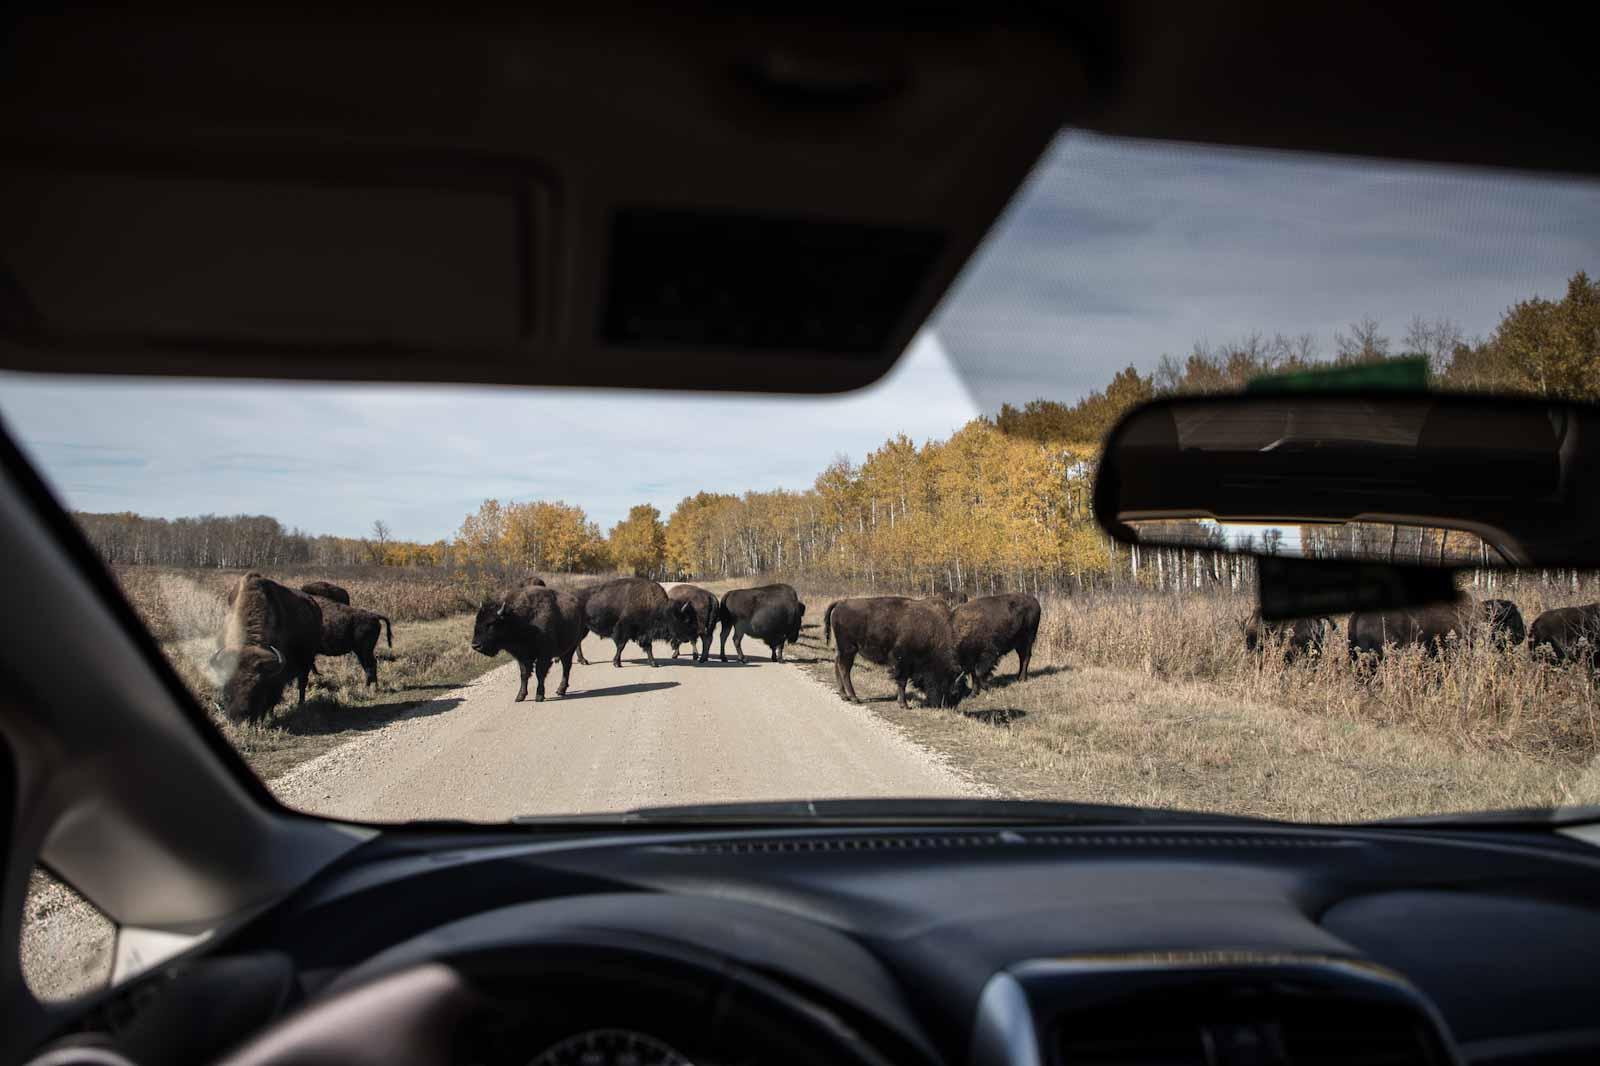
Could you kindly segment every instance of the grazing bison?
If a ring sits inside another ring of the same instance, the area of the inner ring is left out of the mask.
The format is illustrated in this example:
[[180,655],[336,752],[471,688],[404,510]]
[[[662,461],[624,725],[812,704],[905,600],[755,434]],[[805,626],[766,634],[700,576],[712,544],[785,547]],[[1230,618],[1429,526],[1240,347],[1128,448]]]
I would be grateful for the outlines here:
[[563,674],[555,695],[564,696],[567,692],[573,657],[584,632],[581,607],[576,596],[542,586],[526,585],[521,588],[503,591],[481,606],[477,614],[471,645],[474,651],[492,657],[504,649],[517,661],[520,669],[520,686],[514,701],[526,700],[530,671],[536,675],[535,703],[545,699],[545,680],[553,661],[560,660]]
[[289,681],[297,678],[301,703],[321,639],[322,621],[320,606],[313,598],[251,572],[242,576],[228,595],[231,608],[210,667],[222,677],[220,707],[235,722],[260,718],[276,705]]
[[[675,612],[685,619],[693,610],[687,603],[671,601],[658,583],[647,579],[628,577],[600,583],[581,590],[576,597],[580,607],[580,620],[585,630],[613,640],[617,646],[612,665],[620,668],[622,650],[629,641],[636,642],[645,652],[652,667],[659,665],[653,654],[652,641],[670,639],[671,628],[670,615]],[[579,662],[588,665],[579,648]]]
[[719,607],[721,660],[727,663],[726,644],[731,629],[738,658],[741,663],[747,661],[741,645],[745,636],[753,636],[768,644],[772,661],[783,661],[784,645],[798,641],[805,608],[792,586],[785,584],[774,584],[755,588],[733,590],[723,597]]
[[1502,599],[1487,599],[1479,602],[1478,606],[1482,617],[1489,627],[1491,639],[1514,645],[1523,643],[1528,633],[1520,610],[1513,601]]
[[1324,616],[1289,620],[1263,621],[1258,608],[1247,621],[1240,623],[1247,652],[1263,652],[1269,643],[1280,646],[1285,659],[1311,653],[1322,654],[1328,640],[1337,632],[1335,622]]
[[1551,656],[1558,661],[1579,662],[1594,670],[1597,665],[1597,654],[1600,650],[1600,603],[1546,610],[1536,618],[1529,633],[1528,639],[1535,650]]
[[[674,605],[687,603],[691,611],[686,614],[677,608],[669,613],[670,638],[673,658],[678,658],[681,643],[688,642],[693,661],[704,663],[709,660],[709,649],[719,615],[719,602],[717,596],[702,588],[687,584],[676,584],[666,593]],[[701,642],[701,651],[696,655],[696,640]]]
[[392,626],[388,617],[363,608],[351,607],[324,597],[315,596],[321,615],[321,634],[317,654],[332,657],[354,654],[364,670],[367,685],[372,685],[377,683],[377,666],[375,650],[379,637],[386,634],[388,646],[393,649]]
[[326,581],[314,581],[303,584],[299,590],[311,596],[333,601],[348,607],[352,601],[349,593],[345,588]]
[[1347,628],[1348,647],[1352,658],[1357,658],[1366,651],[1382,658],[1386,643],[1400,646],[1419,645],[1430,655],[1437,655],[1452,633],[1461,641],[1473,639],[1475,626],[1487,626],[1493,639],[1514,639],[1524,629],[1520,613],[1510,601],[1492,600],[1480,603],[1462,595],[1455,602],[1415,608],[1352,613]]
[[837,636],[835,672],[840,693],[847,701],[858,702],[851,674],[856,655],[889,667],[898,689],[899,706],[907,707],[906,688],[908,681],[923,692],[929,705],[955,707],[966,693],[950,612],[936,602],[899,597],[867,597],[834,601],[824,611],[823,624],[825,643]]
[[1030,595],[1017,593],[982,597],[957,605],[952,612],[952,624],[956,639],[957,659],[962,671],[971,678],[974,692],[981,692],[983,684],[1003,656],[1014,651],[1019,659],[1018,680],[1026,680],[1041,617],[1039,600]]

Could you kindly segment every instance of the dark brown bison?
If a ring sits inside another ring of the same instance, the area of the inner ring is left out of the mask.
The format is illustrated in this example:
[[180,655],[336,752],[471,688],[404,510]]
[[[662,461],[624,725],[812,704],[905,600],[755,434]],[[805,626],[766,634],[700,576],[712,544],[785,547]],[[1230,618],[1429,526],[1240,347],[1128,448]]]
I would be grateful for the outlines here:
[[[622,650],[629,641],[636,642],[645,652],[651,666],[658,666],[652,647],[653,641],[671,639],[670,613],[675,612],[686,619],[693,610],[687,603],[671,601],[658,583],[647,579],[626,576],[583,588],[575,595],[580,607],[580,620],[586,631],[614,640],[616,647],[612,665],[620,667]],[[579,648],[579,662],[588,665]]]
[[1513,601],[1502,599],[1488,599],[1479,602],[1480,615],[1489,627],[1491,638],[1496,641],[1514,645],[1520,644],[1526,639],[1527,631],[1521,611]]
[[1347,640],[1351,657],[1356,658],[1367,652],[1382,658],[1386,643],[1404,647],[1418,644],[1429,655],[1437,655],[1453,633],[1457,640],[1466,642],[1485,630],[1496,640],[1513,639],[1523,628],[1520,612],[1509,601],[1492,600],[1479,603],[1466,595],[1453,602],[1416,608],[1352,613],[1347,626]]
[[1527,637],[1535,652],[1565,662],[1577,662],[1594,669],[1597,665],[1597,653],[1600,649],[1600,603],[1552,609],[1537,616]]
[[481,606],[477,614],[471,645],[480,654],[492,657],[504,649],[516,660],[520,669],[520,686],[514,701],[526,700],[530,671],[536,675],[535,703],[545,699],[545,681],[552,662],[559,660],[564,671],[555,695],[564,696],[567,692],[574,654],[583,635],[581,607],[573,594],[533,585],[503,591]]
[[228,594],[231,607],[210,667],[222,679],[219,705],[232,721],[254,720],[264,716],[277,704],[290,680],[298,680],[300,703],[304,701],[307,683],[321,639],[322,619],[318,603],[311,597],[252,572],[243,575]]
[[[704,663],[709,660],[709,651],[719,614],[719,599],[708,590],[692,585],[679,583],[666,592],[673,604],[687,603],[691,609],[687,615],[677,608],[669,613],[670,640],[673,658],[678,658],[681,643],[688,642],[693,660]],[[702,646],[696,655],[697,639]]]
[[889,667],[897,686],[899,706],[907,707],[906,688],[908,681],[923,692],[929,705],[955,707],[966,694],[950,612],[937,602],[901,597],[864,597],[832,602],[824,611],[823,624],[825,643],[837,637],[835,673],[841,695],[849,701],[858,702],[851,674],[856,655]]
[[726,645],[731,630],[738,659],[743,664],[746,660],[741,643],[745,636],[753,636],[768,644],[772,661],[783,661],[785,645],[798,641],[805,608],[792,586],[780,583],[761,587],[733,590],[722,598],[719,608],[721,661],[727,662]]
[[375,650],[379,637],[386,634],[388,647],[393,648],[392,625],[388,617],[363,608],[352,607],[320,596],[314,596],[321,614],[321,635],[317,655],[334,657],[353,653],[364,670],[367,685],[372,685],[377,683],[377,666]]
[[963,672],[971,678],[974,692],[982,692],[982,684],[994,670],[1002,657],[1014,650],[1019,658],[1018,680],[1026,680],[1041,617],[1039,601],[1031,595],[1016,593],[981,597],[955,606],[951,617],[956,639],[957,660]]
[[1248,621],[1240,623],[1247,652],[1264,652],[1269,645],[1277,647],[1286,659],[1313,653],[1322,654],[1328,642],[1337,631],[1336,623],[1324,616],[1286,620],[1263,621],[1258,609],[1250,617]]
[[345,606],[350,606],[352,602],[349,592],[344,588],[330,582],[320,580],[305,583],[300,587],[300,591],[312,596],[336,602]]

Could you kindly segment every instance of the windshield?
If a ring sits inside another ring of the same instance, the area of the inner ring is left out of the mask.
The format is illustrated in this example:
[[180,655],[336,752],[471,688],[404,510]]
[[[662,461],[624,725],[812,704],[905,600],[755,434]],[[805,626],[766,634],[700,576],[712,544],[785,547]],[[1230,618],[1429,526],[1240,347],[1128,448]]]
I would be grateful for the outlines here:
[[[1370,643],[1341,617],[1270,626],[1254,621],[1254,563],[1197,547],[1127,549],[1094,525],[1090,494],[1101,437],[1130,405],[1161,394],[1236,391],[1262,375],[1401,359],[1423,360],[1433,385],[1595,399],[1600,386],[1600,185],[1553,178],[1118,141],[1069,131],[1061,136],[932,320],[883,382],[835,398],[4,376],[0,411],[218,728],[285,803],[314,813],[367,821],[515,819],[734,802],[918,799],[1048,800],[1321,821],[1600,802],[1591,658],[1544,654],[1525,637],[1543,611],[1600,600],[1594,576],[1568,571],[1465,570],[1461,581],[1478,606],[1435,633],[1423,626]],[[1441,558],[1429,531],[1383,526],[1370,534],[1390,558]],[[1265,526],[1242,534],[1267,544],[1285,533]]]

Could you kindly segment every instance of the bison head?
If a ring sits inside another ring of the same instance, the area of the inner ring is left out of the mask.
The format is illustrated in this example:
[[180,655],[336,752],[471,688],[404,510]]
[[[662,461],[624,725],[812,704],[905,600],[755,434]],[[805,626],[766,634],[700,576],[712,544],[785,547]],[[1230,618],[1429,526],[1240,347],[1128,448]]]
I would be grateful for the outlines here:
[[970,686],[959,666],[953,662],[934,662],[912,679],[912,684],[924,693],[928,705],[943,708],[955,708],[970,692]]
[[696,614],[694,605],[686,600],[673,600],[668,603],[666,622],[669,632],[669,639],[692,640],[697,635]]
[[489,657],[497,655],[504,646],[512,630],[513,618],[507,604],[503,602],[492,602],[481,605],[476,617],[471,644],[472,650]]
[[237,722],[262,718],[277,704],[291,676],[288,665],[281,652],[274,646],[247,645],[241,648],[220,650],[212,656],[210,667],[220,679],[219,707],[230,720]]

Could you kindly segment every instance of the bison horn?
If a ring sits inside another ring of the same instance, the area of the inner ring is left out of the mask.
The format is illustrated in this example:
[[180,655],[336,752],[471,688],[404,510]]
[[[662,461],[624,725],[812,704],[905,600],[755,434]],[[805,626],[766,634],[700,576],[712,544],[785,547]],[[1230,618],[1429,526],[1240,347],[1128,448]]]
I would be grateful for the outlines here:
[[268,650],[272,652],[277,660],[278,666],[280,671],[286,668],[286,660],[280,651],[274,646],[268,645]]
[[503,617],[507,613],[508,605],[503,602],[498,608],[497,615]]

